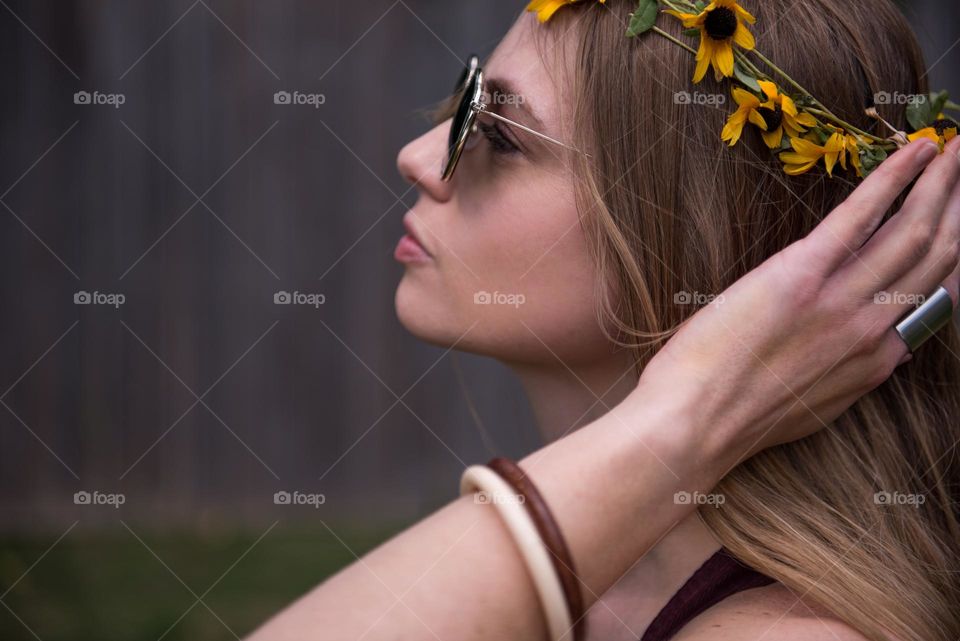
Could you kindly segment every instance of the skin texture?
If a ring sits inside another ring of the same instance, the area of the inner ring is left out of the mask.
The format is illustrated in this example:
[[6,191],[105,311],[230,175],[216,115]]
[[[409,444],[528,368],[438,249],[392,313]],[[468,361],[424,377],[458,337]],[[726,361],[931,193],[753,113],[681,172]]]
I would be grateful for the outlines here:
[[[927,293],[945,281],[956,303],[960,230],[960,139],[930,164],[935,145],[924,140],[896,153],[808,236],[776,255],[722,293],[724,303],[700,310],[650,363],[638,382],[625,376],[629,363],[604,340],[593,309],[593,275],[561,157],[524,133],[515,135],[530,155],[494,156],[486,139],[475,140],[450,184],[439,181],[448,125],[441,125],[402,149],[398,169],[421,193],[410,220],[433,260],[409,265],[396,293],[397,316],[415,336],[431,343],[491,356],[513,368],[524,383],[545,438],[554,441],[520,461],[550,505],[576,561],[594,639],[636,638],[685,578],[716,549],[688,506],[672,500],[677,491],[709,491],[731,467],[757,451],[814,433],[887,378],[907,352],[890,327],[906,309],[872,304],[872,294],[883,289]],[[533,588],[521,560],[492,507],[463,496],[329,578],[251,635],[257,641],[332,638],[541,639],[547,635]],[[682,632],[679,639],[858,640],[864,638],[777,585],[739,594],[701,615]],[[533,16],[522,16],[486,64],[488,78],[508,78],[544,121],[537,129],[562,141],[564,104],[529,37]],[[870,238],[892,200],[929,164],[902,211]],[[525,293],[523,306],[474,305],[475,291]],[[534,126],[511,105],[503,115]]]
[[[611,352],[595,321],[594,268],[589,259],[580,225],[570,175],[553,145],[514,128],[511,139],[524,149],[521,153],[495,154],[482,135],[475,135],[450,182],[441,182],[439,166],[446,147],[449,125],[445,122],[404,147],[398,157],[399,172],[419,189],[420,197],[410,215],[415,229],[434,260],[433,264],[408,269],[396,292],[397,314],[404,326],[417,337],[436,344],[451,345],[476,322],[476,326],[458,345],[458,349],[478,352],[512,362],[555,367],[557,357],[575,368]],[[557,91],[530,39],[531,21],[523,19],[509,32],[484,67],[487,82],[503,80],[522,91],[525,106],[540,118],[535,122],[527,111],[513,104],[495,105],[502,115],[559,140],[570,138],[560,125],[560,111],[553,97]],[[519,293],[527,300],[520,306],[474,304],[475,291]],[[548,345],[532,339],[531,332]],[[482,123],[495,122],[481,115]]]

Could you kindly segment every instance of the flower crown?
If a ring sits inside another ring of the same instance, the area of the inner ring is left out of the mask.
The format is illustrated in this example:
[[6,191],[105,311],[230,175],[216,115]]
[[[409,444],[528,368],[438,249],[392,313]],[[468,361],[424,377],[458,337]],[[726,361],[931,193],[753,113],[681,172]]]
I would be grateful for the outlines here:
[[[920,138],[928,138],[937,142],[942,154],[945,143],[957,135],[958,122],[944,116],[943,109],[958,111],[960,106],[950,101],[947,92],[906,97],[906,117],[914,131],[910,133],[899,131],[880,116],[872,104],[864,112],[887,127],[893,133],[885,139],[867,132],[839,118],[782,70],[756,49],[754,37],[747,26],[755,24],[757,20],[735,0],[714,0],[708,3],[703,0],[639,0],[637,9],[632,13],[626,35],[631,38],[650,31],[655,32],[695,55],[694,83],[700,82],[711,66],[717,81],[729,76],[737,84],[732,89],[732,96],[738,107],[728,118],[719,137],[732,147],[739,141],[748,122],[758,129],[767,147],[780,158],[787,175],[799,175],[808,172],[822,161],[830,177],[837,163],[846,171],[849,167],[862,179],[887,158],[889,152]],[[684,37],[699,38],[698,50],[655,26],[661,11],[682,21]],[[549,20],[559,8],[585,0],[532,0],[526,10],[537,12],[540,23]],[[879,93],[872,100],[877,103],[890,102],[890,94]],[[784,84],[778,85],[773,76],[781,78]],[[595,0],[603,5],[607,0]]]

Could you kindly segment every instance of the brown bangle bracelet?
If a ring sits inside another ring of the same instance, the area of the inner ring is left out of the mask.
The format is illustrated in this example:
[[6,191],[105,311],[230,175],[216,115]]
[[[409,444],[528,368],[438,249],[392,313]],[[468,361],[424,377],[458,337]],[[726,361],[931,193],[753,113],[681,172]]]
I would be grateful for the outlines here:
[[524,505],[550,554],[550,558],[557,573],[565,596],[573,625],[573,641],[581,641],[585,638],[586,628],[582,595],[571,555],[557,523],[542,496],[532,481],[516,463],[507,458],[497,457],[488,462],[487,466],[504,479],[518,495],[524,496]]

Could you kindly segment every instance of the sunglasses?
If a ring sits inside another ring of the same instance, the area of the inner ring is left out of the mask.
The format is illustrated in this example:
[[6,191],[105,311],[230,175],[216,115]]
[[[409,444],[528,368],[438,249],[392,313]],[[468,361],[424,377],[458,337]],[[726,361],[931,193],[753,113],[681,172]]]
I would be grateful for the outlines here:
[[459,102],[452,119],[448,142],[448,155],[442,174],[442,180],[447,182],[451,179],[470,136],[477,130],[476,122],[480,112],[551,143],[579,153],[577,149],[489,110],[483,99],[484,91],[484,75],[477,55],[471,55],[467,66],[454,89],[454,96]]

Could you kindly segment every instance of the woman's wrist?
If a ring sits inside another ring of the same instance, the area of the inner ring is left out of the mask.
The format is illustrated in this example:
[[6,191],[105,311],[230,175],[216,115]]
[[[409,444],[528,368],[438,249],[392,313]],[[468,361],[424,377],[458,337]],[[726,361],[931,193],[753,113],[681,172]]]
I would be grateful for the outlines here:
[[666,432],[651,436],[667,453],[679,451],[683,455],[695,457],[702,465],[718,468],[717,473],[722,477],[734,466],[756,453],[758,447],[757,420],[751,418],[749,393],[728,393],[722,380],[706,384],[692,377],[648,375],[646,371],[637,386],[622,402],[648,422],[667,426]]
[[565,536],[585,588],[584,597],[588,606],[677,523],[692,512],[697,502],[684,498],[707,494],[740,457],[739,442],[731,436],[739,432],[730,426],[719,427],[705,411],[694,387],[673,385],[668,395],[664,385],[641,385],[603,417],[523,459],[520,464],[538,486]]

